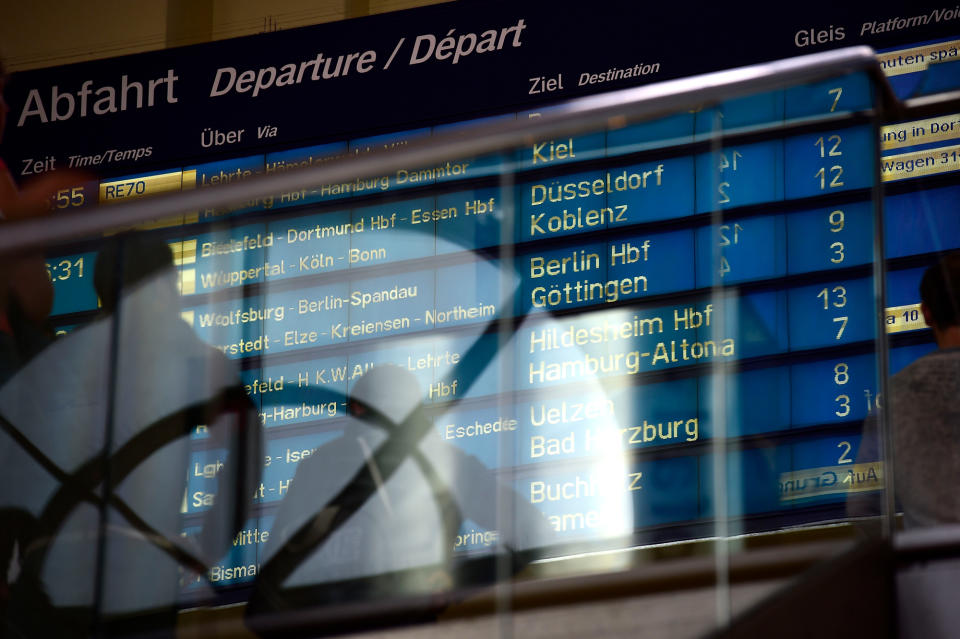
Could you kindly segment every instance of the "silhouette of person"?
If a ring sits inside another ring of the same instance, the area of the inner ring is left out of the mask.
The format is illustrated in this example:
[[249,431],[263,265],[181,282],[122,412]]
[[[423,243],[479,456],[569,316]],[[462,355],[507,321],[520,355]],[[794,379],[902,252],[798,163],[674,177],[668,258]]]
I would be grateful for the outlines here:
[[932,330],[938,349],[916,360],[890,379],[888,403],[893,445],[896,494],[904,512],[904,523],[907,529],[946,523],[960,523],[960,492],[954,489],[952,478],[960,477],[960,353],[960,253],[952,253],[927,269],[920,282],[921,313]]
[[[181,318],[171,252],[165,242],[132,235],[109,243],[98,256],[94,279],[105,313],[97,320],[54,342],[23,367],[0,391],[0,475],[6,488],[1,506],[30,514],[35,520],[36,538],[1,570],[19,576],[11,582],[11,603],[6,623],[25,636],[50,634],[49,624],[36,628],[36,617],[25,612],[48,604],[59,611],[73,611],[73,621],[60,624],[56,633],[85,636],[92,621],[124,615],[172,633],[182,564],[197,572],[224,553],[246,517],[262,461],[254,412],[240,385],[238,371],[222,353],[200,341]],[[217,497],[198,537],[182,538],[181,505],[186,487],[190,434],[198,424],[207,424],[215,446],[227,449],[227,464],[219,475]]]
[[443,441],[434,431],[432,420],[422,403],[422,394],[415,376],[404,368],[386,364],[369,369],[355,384],[349,402],[350,419],[341,437],[323,446],[299,465],[290,488],[278,511],[264,555],[265,562],[258,577],[258,597],[251,609],[252,614],[291,605],[290,589],[315,586],[308,598],[311,604],[429,593],[451,587],[450,569],[455,539],[462,523],[468,519],[489,530],[498,529],[497,504],[509,504],[512,526],[501,527],[498,541],[511,550],[523,550],[546,545],[553,534],[542,514],[510,488],[496,480],[478,459]]
[[[889,380],[887,401],[896,499],[903,514],[904,531],[897,536],[906,539],[922,539],[930,534],[941,534],[934,526],[960,524],[960,493],[954,487],[960,475],[960,316],[960,253],[951,253],[925,271],[919,287],[922,314],[933,335],[938,349],[917,359]],[[914,562],[897,567],[897,634],[902,637],[934,638],[955,636],[960,614],[955,604],[957,585],[960,581],[960,559],[946,557]],[[865,423],[858,463],[880,460],[878,420],[870,416]],[[876,514],[880,508],[874,495],[852,495],[848,500],[848,513],[852,515]],[[883,462],[889,473],[890,456]]]
[[[957,444],[960,433],[960,253],[950,253],[925,270],[920,283],[921,312],[934,337],[938,349],[917,359],[890,379],[886,405],[889,413],[894,481],[898,510],[902,510],[904,527],[910,529],[960,522],[960,494],[951,488],[951,478],[960,476],[960,448]],[[857,455],[857,464],[881,460],[879,421],[872,415],[865,420],[861,445]],[[876,515],[880,512],[879,495],[867,493],[848,496],[847,511],[850,516]]]
[[[53,287],[46,269],[44,257],[36,252],[25,254],[0,256],[0,383],[6,380],[21,366],[53,339],[53,333],[46,324],[53,302]],[[44,174],[34,179],[21,189],[17,185],[4,161],[0,157],[0,220],[7,222],[43,215],[50,211],[50,197],[61,189],[81,183],[85,178],[84,174],[74,171],[60,171]],[[3,136],[8,108],[3,95],[8,76],[0,59],[0,142]]]

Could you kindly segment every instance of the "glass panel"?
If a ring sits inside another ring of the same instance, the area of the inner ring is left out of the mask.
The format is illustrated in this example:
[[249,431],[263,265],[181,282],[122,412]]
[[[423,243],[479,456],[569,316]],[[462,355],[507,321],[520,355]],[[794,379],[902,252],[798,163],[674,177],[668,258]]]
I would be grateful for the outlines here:
[[[863,449],[860,422],[876,413],[885,343],[877,338],[882,300],[877,157],[873,86],[860,74],[689,107],[656,120],[633,118],[629,105],[599,128],[571,128],[523,144],[420,166],[406,154],[380,172],[309,183],[186,212],[174,200],[149,223],[47,248],[45,260],[53,295],[52,329],[31,360],[15,360],[0,395],[9,486],[35,475],[6,505],[40,528],[28,538],[15,596],[57,613],[16,619],[48,619],[54,634],[95,625],[109,633],[172,627],[178,611],[243,601],[248,624],[263,632],[368,627],[429,619],[483,589],[549,578],[624,571],[661,558],[708,557],[717,605],[704,629],[726,622],[735,610],[727,587],[729,555],[750,547],[749,535],[821,526],[845,520],[848,496],[878,495],[884,480],[880,438],[872,457]],[[55,206],[97,193],[102,204],[233,182],[299,165],[347,166],[344,154],[376,161],[395,147],[448,140],[440,127],[120,177],[54,194]],[[909,242],[960,241],[948,222],[896,232],[898,205],[890,204],[887,252],[913,251]],[[903,267],[888,277],[893,316],[916,323],[896,278],[914,275]],[[550,116],[546,111],[517,115],[522,124]],[[514,118],[476,123],[493,128]]]

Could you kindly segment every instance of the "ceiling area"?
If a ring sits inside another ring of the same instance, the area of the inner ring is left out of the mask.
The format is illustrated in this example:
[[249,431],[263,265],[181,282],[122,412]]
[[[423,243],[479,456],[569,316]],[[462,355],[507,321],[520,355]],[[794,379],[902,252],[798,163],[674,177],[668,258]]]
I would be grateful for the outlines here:
[[274,0],[268,3],[261,0],[74,0],[33,0],[29,2],[5,2],[0,28],[0,55],[11,72],[116,56],[334,21],[440,3],[449,0]]

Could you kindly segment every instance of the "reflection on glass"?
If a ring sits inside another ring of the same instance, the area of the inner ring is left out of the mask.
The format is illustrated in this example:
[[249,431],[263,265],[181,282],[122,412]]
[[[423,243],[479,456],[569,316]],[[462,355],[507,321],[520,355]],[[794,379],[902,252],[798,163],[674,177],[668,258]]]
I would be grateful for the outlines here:
[[[937,211],[955,201],[955,187],[940,184],[922,199],[905,190],[888,198],[886,251],[903,261],[887,275],[888,309],[879,309],[875,278],[874,125],[817,116],[849,113],[870,105],[869,81],[850,75],[837,80],[728,100],[646,122],[562,136],[475,158],[472,172],[406,163],[392,171],[199,212],[182,224],[51,248],[47,265],[55,293],[54,324],[66,331],[0,389],[0,412],[17,430],[6,429],[5,476],[32,479],[4,505],[29,522],[45,523],[52,502],[59,516],[36,549],[16,551],[51,603],[96,610],[107,617],[227,601],[247,601],[252,626],[272,612],[362,601],[371,607],[430,600],[432,614],[470,588],[546,574],[547,565],[576,572],[632,568],[643,550],[661,543],[721,555],[747,535],[844,519],[847,498],[883,487],[882,456],[866,459],[861,423],[877,415],[882,396],[878,316],[898,335],[890,360],[903,366],[924,351],[913,258],[960,244],[956,227]],[[417,131],[181,168],[198,186],[328,162],[414,143]],[[16,433],[23,434],[53,466],[36,457]],[[603,552],[603,563],[573,565]]]
[[[20,489],[4,491],[4,513],[27,522],[14,541],[7,568],[18,577],[11,589],[11,625],[30,635],[88,631],[94,609],[107,616],[156,613],[170,623],[176,610],[182,568],[205,568],[226,550],[249,505],[246,497],[259,481],[259,437],[251,405],[239,383],[238,371],[221,353],[202,343],[180,316],[172,254],[166,242],[136,235],[102,244],[92,268],[93,283],[102,311],[89,323],[52,342],[11,377],[0,391],[5,485]],[[191,453],[190,433],[202,428],[210,447],[206,456]],[[190,535],[181,535],[184,518],[196,513]]]

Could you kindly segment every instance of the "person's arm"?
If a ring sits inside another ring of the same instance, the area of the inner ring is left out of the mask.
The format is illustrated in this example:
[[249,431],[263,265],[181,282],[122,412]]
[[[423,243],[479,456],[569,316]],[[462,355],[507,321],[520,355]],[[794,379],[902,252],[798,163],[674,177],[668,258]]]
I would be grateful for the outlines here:
[[227,460],[217,478],[218,484],[217,495],[213,507],[204,514],[201,534],[197,541],[205,558],[209,561],[216,560],[230,548],[230,542],[252,513],[254,494],[260,483],[263,464],[261,423],[252,404],[243,392],[242,387],[238,386],[227,397],[217,419],[208,425],[208,432],[216,446],[227,450]]
[[42,255],[34,254],[21,257],[11,262],[7,271],[8,283],[8,300],[15,300],[24,318],[35,324],[41,324],[46,320],[52,310],[54,295],[53,288],[45,266],[45,260]]
[[[453,454],[455,476],[453,489],[464,517],[472,520],[488,530],[498,529],[503,544],[517,551],[542,546],[555,541],[555,534],[545,515],[509,485],[496,477],[478,458],[450,445],[450,450]],[[499,521],[499,513],[509,517],[510,521]]]

